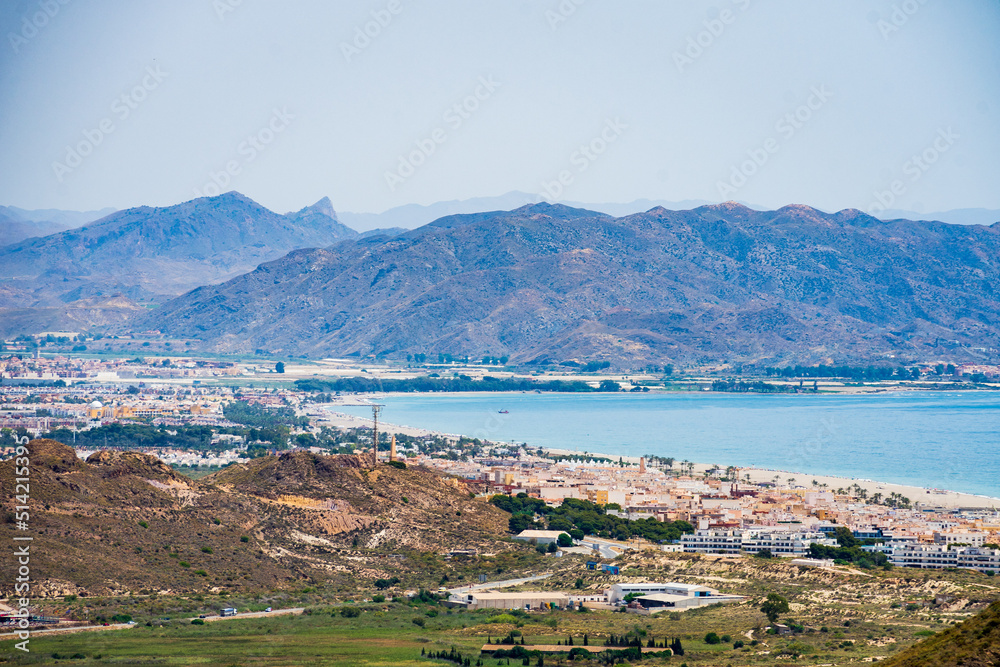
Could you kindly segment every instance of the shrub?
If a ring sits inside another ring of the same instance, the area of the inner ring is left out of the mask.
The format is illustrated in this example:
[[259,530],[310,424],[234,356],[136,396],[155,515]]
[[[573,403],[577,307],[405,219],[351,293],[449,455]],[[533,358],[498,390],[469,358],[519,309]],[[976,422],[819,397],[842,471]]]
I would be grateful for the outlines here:
[[514,616],[510,614],[500,614],[490,618],[489,621],[491,623],[508,623],[513,624],[517,623],[518,619]]
[[221,525],[221,520],[218,519],[213,517],[212,520],[215,525]]
[[733,640],[731,640],[731,636],[727,634],[725,634],[721,636],[721,642],[724,643],[729,643]]
[[721,639],[717,633],[713,632],[708,632],[704,638],[704,642],[707,644],[713,645],[721,643]]
[[196,619],[192,619],[191,624],[194,625],[204,625],[205,621],[204,620],[199,618],[194,618]]
[[199,569],[199,570],[194,571],[195,574],[201,576],[207,577],[208,573],[204,570],[203,569]]
[[738,640],[733,643],[733,648],[735,649],[739,649],[743,647],[744,647],[745,643],[741,640]]
[[111,621],[117,623],[126,623],[132,620],[132,616],[127,614],[116,614],[110,618]]
[[342,617],[347,618],[356,618],[360,616],[361,612],[359,609],[352,607],[347,607],[342,609],[340,613]]
[[384,603],[386,600],[386,596],[380,594],[376,594],[372,596],[372,601],[376,603]]
[[201,552],[208,554],[213,554],[213,549],[210,547],[205,546],[201,548]]
[[406,465],[404,462],[400,461],[389,461],[388,464],[390,466],[399,469],[406,469]]
[[244,535],[240,537],[240,542],[244,543],[248,543],[249,541],[249,537]]
[[405,504],[407,504],[409,502],[407,497],[403,496],[402,498],[401,496],[401,501]]
[[421,617],[416,617],[412,619],[412,623],[422,628],[423,627],[425,626],[425,619]]
[[137,523],[143,528],[148,528],[148,522],[147,522],[144,520],[140,521]]
[[190,568],[190,564],[188,562],[184,561],[180,561],[179,565],[182,567],[186,568]]

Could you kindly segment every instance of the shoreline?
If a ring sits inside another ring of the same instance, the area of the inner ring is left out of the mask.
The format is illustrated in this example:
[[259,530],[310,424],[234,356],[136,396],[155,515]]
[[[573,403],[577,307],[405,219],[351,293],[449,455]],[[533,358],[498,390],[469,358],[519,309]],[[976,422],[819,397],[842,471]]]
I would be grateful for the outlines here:
[[[797,489],[835,491],[839,488],[851,488],[858,485],[870,495],[877,493],[887,496],[892,493],[898,493],[908,498],[915,505],[919,503],[925,507],[942,507],[950,509],[1000,509],[1000,498],[951,490],[937,489],[859,478],[762,468],[739,468],[739,475],[742,480],[749,474],[753,483],[773,481],[775,476],[779,477],[779,483],[787,484],[792,478]],[[336,412],[336,406],[359,405],[370,405],[372,400],[362,400],[357,402],[322,404],[323,421],[328,425],[340,428],[354,428],[370,426],[372,419]],[[380,421],[380,427],[385,433],[393,432],[417,437],[424,436],[439,436],[457,440],[461,435]],[[563,455],[595,456],[611,458],[619,457],[628,462],[638,464],[640,457],[619,455],[597,452],[541,447],[548,454]],[[716,464],[694,463],[694,474],[698,475],[709,469],[714,468]]]
[[[789,479],[794,479],[795,488],[819,491],[835,491],[839,488],[849,489],[857,485],[871,494],[878,493],[887,496],[892,493],[898,493],[910,499],[911,503],[949,508],[1000,509],[1000,498],[951,490],[937,489],[859,478],[762,468],[741,468],[739,472],[740,479],[745,479],[745,475],[750,475],[751,483],[772,482],[777,475],[780,479],[778,483],[784,483],[786,488]],[[613,458],[614,455],[597,452],[586,452],[554,448],[542,448],[548,453],[553,454],[601,456]],[[694,463],[694,476],[696,477],[707,470],[714,468],[717,464]],[[624,461],[637,464],[641,457],[629,456],[620,456]],[[812,485],[814,479],[818,486]],[[827,484],[825,488],[819,485]]]

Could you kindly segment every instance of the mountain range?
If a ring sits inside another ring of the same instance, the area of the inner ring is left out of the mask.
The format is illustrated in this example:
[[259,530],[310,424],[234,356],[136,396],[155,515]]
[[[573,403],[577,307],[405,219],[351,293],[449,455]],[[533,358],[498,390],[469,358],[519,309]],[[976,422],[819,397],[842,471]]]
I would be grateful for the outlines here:
[[10,335],[27,331],[89,328],[123,321],[139,310],[139,302],[160,303],[201,285],[224,281],[297,248],[326,246],[343,239],[358,237],[358,233],[339,223],[329,198],[293,213],[277,214],[238,193],[228,193],[212,198],[202,198],[164,208],[140,207],[119,211],[83,226],[0,248],[0,335]]
[[601,359],[626,367],[670,361],[838,361],[906,357],[989,358],[1000,345],[997,262],[1000,227],[878,219],[852,209],[829,214],[803,205],[761,212],[734,202],[673,211],[660,206],[621,217],[577,207],[539,203],[503,210],[447,215],[414,229],[375,229],[361,234],[341,223],[329,199],[282,216],[235,192],[162,208],[142,207],[120,211],[83,226],[0,248],[0,335],[53,330],[158,331],[200,341],[203,350],[317,356],[404,356],[415,353],[506,356],[519,363]]
[[[364,213],[340,212],[340,221],[357,230],[393,227],[413,229],[445,216],[499,210],[508,210],[544,201],[540,195],[519,191],[512,191],[499,196],[437,202],[429,205],[409,204],[392,208],[380,213]],[[899,219],[937,221],[955,224],[978,224],[989,225],[1000,220],[1000,210],[980,208],[965,208],[929,213],[921,213],[899,209],[889,209],[879,212],[875,217],[886,220]],[[600,212],[617,217],[643,212],[658,206],[672,210],[689,209],[714,203],[704,200],[671,201],[660,199],[640,199],[624,203],[589,203],[570,201],[560,201],[563,205]],[[765,207],[747,202],[739,202],[750,208],[760,211],[769,210]]]
[[831,215],[803,205],[762,212],[731,202],[679,212],[658,208],[621,218],[560,205],[535,204],[508,211],[449,216],[402,235],[343,241],[325,248],[295,251],[224,283],[201,287],[135,319],[133,326],[201,340],[205,349],[222,352],[264,351],[287,355],[404,357],[408,354],[505,355],[518,364],[600,358],[628,368],[665,361],[804,362],[954,355],[981,359],[1000,346],[1000,224],[963,226],[934,222],[882,221],[850,208]]

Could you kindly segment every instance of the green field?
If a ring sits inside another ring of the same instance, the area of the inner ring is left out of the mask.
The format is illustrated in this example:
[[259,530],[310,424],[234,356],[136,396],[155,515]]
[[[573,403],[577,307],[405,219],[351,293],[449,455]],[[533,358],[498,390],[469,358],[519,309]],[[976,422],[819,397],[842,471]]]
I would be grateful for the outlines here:
[[[574,646],[582,646],[585,633],[591,646],[602,646],[609,633],[641,638],[642,643],[680,637],[686,652],[683,657],[648,657],[639,664],[742,665],[807,663],[850,664],[871,656],[886,657],[886,647],[872,646],[871,637],[893,637],[892,653],[922,638],[906,625],[892,627],[861,621],[783,638],[763,633],[761,612],[748,605],[721,606],[650,617],[621,613],[556,611],[500,616],[500,611],[452,611],[430,604],[389,603],[314,607],[301,616],[277,616],[266,618],[238,618],[192,626],[189,618],[168,620],[153,626],[142,624],[126,630],[89,632],[32,639],[30,655],[13,651],[13,640],[0,644],[0,660],[6,664],[169,665],[410,665],[454,664],[421,658],[421,649],[433,652],[455,648],[476,665],[479,660],[490,667],[508,662],[480,656],[479,650],[489,637],[496,639],[512,632],[528,644],[564,644],[572,635]],[[727,643],[705,644],[707,631],[730,637]],[[548,656],[545,665],[567,664],[557,656]],[[361,612],[353,618],[343,616],[344,608]],[[733,642],[746,641],[746,646],[734,648]],[[751,646],[750,632],[760,641]]]

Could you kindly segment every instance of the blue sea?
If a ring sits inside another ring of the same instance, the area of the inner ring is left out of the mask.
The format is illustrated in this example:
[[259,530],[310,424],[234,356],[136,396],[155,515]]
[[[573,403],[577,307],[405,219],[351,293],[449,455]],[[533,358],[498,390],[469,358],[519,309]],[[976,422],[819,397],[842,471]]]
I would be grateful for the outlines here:
[[[387,395],[378,400],[385,405],[382,421],[486,439],[618,456],[653,454],[682,460],[859,478],[1000,497],[1000,392],[888,392],[862,395],[746,395],[710,393],[648,394],[560,394],[506,393]],[[370,417],[369,407],[336,407],[341,412]]]

